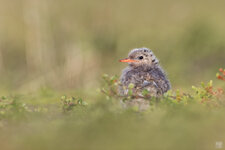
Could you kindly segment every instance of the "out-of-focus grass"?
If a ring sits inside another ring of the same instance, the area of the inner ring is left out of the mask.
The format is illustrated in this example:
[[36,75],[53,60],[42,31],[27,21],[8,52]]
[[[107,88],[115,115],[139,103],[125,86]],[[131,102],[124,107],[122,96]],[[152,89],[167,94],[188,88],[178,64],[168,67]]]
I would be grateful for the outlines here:
[[[218,148],[218,144],[224,143],[225,135],[225,120],[224,116],[225,110],[225,96],[222,89],[218,89],[214,87],[212,81],[207,84],[202,83],[201,87],[191,87],[195,91],[191,93],[183,93],[177,91],[174,95],[170,92],[166,94],[160,99],[151,99],[150,108],[146,111],[140,112],[133,108],[127,109],[122,109],[118,98],[114,95],[108,95],[107,98],[95,98],[96,103],[87,105],[84,99],[73,97],[64,96],[60,97],[52,91],[47,89],[42,89],[32,98],[32,102],[34,102],[36,98],[40,103],[31,103],[28,99],[32,95],[26,95],[3,97],[0,100],[0,141],[1,149],[8,150],[19,150],[30,149],[34,150],[45,149],[52,149],[56,150],[65,149],[98,149],[110,149],[170,149],[203,149],[210,150]],[[114,85],[116,78],[105,78],[111,81],[106,83],[111,87],[105,89],[106,93],[110,92]],[[223,82],[218,73],[218,77]]]
[[105,100],[101,100],[101,102],[87,108],[76,107],[73,112],[63,114],[60,108],[54,107],[50,107],[46,111],[39,109],[39,112],[28,113],[18,112],[4,119],[1,119],[1,132],[0,137],[1,149],[7,150],[42,149],[126,149],[211,149],[215,149],[215,144],[220,141],[224,142],[225,135],[224,131],[225,131],[224,125],[225,121],[224,116],[224,109],[208,109],[199,104],[194,104],[186,106],[166,107],[158,107],[153,109],[155,110],[141,114],[131,110],[121,110],[117,105]]

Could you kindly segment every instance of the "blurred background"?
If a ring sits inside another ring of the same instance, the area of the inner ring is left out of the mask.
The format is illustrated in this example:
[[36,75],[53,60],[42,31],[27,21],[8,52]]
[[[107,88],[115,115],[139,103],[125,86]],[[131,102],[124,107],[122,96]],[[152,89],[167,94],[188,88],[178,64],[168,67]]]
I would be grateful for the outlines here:
[[83,91],[98,88],[101,75],[105,73],[112,75],[120,75],[121,71],[126,65],[118,62],[119,59],[126,57],[129,51],[134,48],[141,47],[147,47],[153,50],[156,55],[160,60],[162,66],[166,71],[174,89],[179,88],[186,88],[204,81],[214,80],[218,68],[225,66],[225,0],[219,0],[215,1],[211,0],[183,0],[185,1],[173,0],[169,1],[163,0],[159,0],[155,1],[151,0],[112,0],[97,0],[93,1],[87,0],[18,0],[14,1],[4,0],[0,0],[0,85],[1,91],[34,91],[42,87],[47,87],[59,90],[72,90]]

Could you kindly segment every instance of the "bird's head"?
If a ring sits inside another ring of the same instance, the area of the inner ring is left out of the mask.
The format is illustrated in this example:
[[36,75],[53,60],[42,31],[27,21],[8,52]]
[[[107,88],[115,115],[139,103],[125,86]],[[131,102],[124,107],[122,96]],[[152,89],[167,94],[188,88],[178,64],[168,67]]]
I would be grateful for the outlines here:
[[127,62],[130,66],[135,68],[138,67],[142,66],[145,67],[153,67],[157,65],[158,65],[159,61],[158,60],[152,51],[153,50],[151,50],[147,48],[138,48],[131,50],[132,51],[128,54],[128,58],[126,58],[119,61],[122,62]]

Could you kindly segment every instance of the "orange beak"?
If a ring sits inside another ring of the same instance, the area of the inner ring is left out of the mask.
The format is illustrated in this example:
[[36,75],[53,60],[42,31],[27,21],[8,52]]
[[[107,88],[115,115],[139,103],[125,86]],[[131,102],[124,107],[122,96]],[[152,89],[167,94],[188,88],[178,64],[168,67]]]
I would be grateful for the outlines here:
[[119,60],[121,62],[137,62],[137,60],[129,59],[128,58]]

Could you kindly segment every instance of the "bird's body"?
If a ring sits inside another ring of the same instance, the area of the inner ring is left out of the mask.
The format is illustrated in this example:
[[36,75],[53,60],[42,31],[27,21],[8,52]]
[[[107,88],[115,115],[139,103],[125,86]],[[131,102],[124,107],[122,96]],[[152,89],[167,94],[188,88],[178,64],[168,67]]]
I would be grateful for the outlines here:
[[[162,95],[166,92],[171,88],[170,83],[166,76],[166,75],[163,70],[160,66],[158,60],[151,50],[146,48],[138,48],[133,50],[129,53],[128,58],[121,60],[121,62],[128,62],[129,66],[124,69],[121,76],[121,83],[122,85],[119,90],[120,90],[120,94],[124,96],[128,94],[129,86],[131,84],[135,85],[134,86],[133,90],[133,94],[137,96],[143,96],[142,93],[144,89],[147,90],[149,95],[153,97],[158,97]],[[145,101],[139,99],[129,101],[128,103],[134,102],[136,105],[137,101],[141,104],[146,103]]]
[[[134,84],[135,88],[133,89],[137,92],[133,92],[136,93],[138,95],[140,95],[142,90],[146,88],[149,92],[149,94],[156,97],[161,95],[166,92],[170,89],[170,84],[166,77],[165,78],[165,74],[161,68],[157,67],[149,68],[145,70],[144,68],[140,67],[135,68],[127,67],[128,68],[124,69],[121,77],[121,82],[124,87],[122,88],[121,93],[121,94],[125,95],[127,94],[126,92],[128,89],[129,84]],[[124,88],[125,86],[125,90],[123,90]]]

